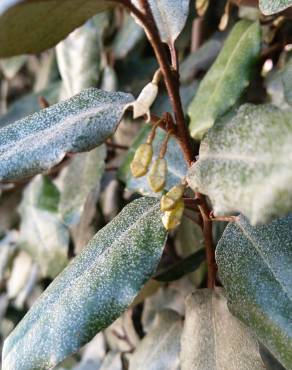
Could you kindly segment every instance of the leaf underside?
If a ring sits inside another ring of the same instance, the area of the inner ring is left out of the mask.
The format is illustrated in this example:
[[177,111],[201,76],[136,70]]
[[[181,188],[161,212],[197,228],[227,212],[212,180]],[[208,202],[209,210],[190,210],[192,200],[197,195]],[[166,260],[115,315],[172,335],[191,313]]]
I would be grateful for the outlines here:
[[126,206],[117,217],[98,232],[88,245],[54,281],[38,300],[22,321],[5,341],[3,353],[3,370],[15,370],[48,369],[54,366],[70,354],[76,351],[87,342],[99,331],[106,327],[124,312],[141,288],[152,275],[161,257],[166,237],[166,233],[161,221],[159,205],[156,199],[150,198],[141,198]]
[[227,292],[231,312],[252,329],[261,341],[282,363],[287,369],[291,369],[292,359],[292,330],[291,323],[292,301],[292,276],[291,272],[292,258],[292,236],[291,232],[292,222],[292,215],[278,219],[267,225],[254,227],[249,224],[246,218],[242,216],[234,223],[230,223],[226,229],[216,249],[216,260],[218,265],[220,278]]
[[92,17],[97,13],[112,7],[115,2],[104,0],[43,0],[39,1],[35,0],[2,0],[0,6],[0,57],[8,57],[23,54],[38,53],[52,47],[67,36],[71,31],[80,26],[88,19]]

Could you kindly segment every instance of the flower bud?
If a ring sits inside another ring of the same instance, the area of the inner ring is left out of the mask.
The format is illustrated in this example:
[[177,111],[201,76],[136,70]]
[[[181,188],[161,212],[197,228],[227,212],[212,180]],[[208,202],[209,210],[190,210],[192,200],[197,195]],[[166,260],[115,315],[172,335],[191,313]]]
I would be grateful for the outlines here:
[[157,158],[154,162],[149,172],[148,177],[148,182],[150,187],[154,192],[158,192],[162,190],[164,187],[166,181],[167,171],[167,163],[165,159],[163,158]]
[[162,217],[162,222],[166,230],[171,230],[177,227],[181,222],[182,217],[184,210],[184,203],[182,199],[180,199],[172,210],[168,211],[166,211]]
[[133,117],[134,119],[147,115],[147,122],[151,121],[150,120],[150,108],[157,96],[158,92],[158,85],[152,82],[149,82],[143,89],[138,97],[134,102],[127,105],[126,105],[125,109],[129,109],[127,108],[131,107],[133,108]]
[[133,177],[139,177],[144,176],[147,172],[152,159],[153,152],[152,145],[148,143],[144,143],[139,146],[136,151],[133,159],[130,165],[130,167]]
[[161,210],[164,211],[168,211],[173,209],[180,200],[182,198],[185,188],[185,186],[181,184],[173,187],[166,193],[168,194],[163,195],[161,199]]

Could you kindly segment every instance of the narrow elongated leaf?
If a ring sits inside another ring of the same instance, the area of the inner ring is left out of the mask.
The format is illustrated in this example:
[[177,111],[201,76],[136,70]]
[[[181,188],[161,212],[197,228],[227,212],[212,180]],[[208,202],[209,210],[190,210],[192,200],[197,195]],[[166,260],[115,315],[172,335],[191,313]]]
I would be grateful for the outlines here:
[[201,264],[205,259],[205,249],[201,249],[194,253],[164,270],[159,271],[155,274],[154,279],[158,281],[171,281],[176,280],[198,269]]
[[52,105],[57,103],[59,99],[60,86],[60,82],[55,82],[50,85],[46,88],[38,93],[33,93],[25,95],[11,104],[8,109],[7,113],[0,117],[0,128],[12,123],[25,117],[31,114],[41,110],[38,98],[41,96],[44,97],[49,104]]
[[248,86],[252,68],[260,52],[260,44],[261,40],[259,23],[246,20],[242,20],[236,24],[227,39],[222,50],[213,65],[200,84],[198,91],[189,107],[188,112],[191,120],[190,125],[190,131],[192,138],[201,139],[206,131],[214,124],[215,120],[233,106],[243,91]]
[[207,194],[211,199],[216,215],[228,214],[233,211],[238,211],[247,216],[252,224],[263,223],[267,222],[275,217],[287,214],[292,209],[291,186],[292,175],[291,164],[292,118],[290,110],[284,111],[270,105],[255,106],[247,103],[239,109],[236,115],[231,118],[227,117],[216,124],[208,133],[202,143],[198,160],[191,168],[188,174],[188,181],[193,190]]
[[[137,191],[144,195],[158,196],[162,193],[153,193],[149,186],[147,179],[147,175],[139,178],[132,177],[130,169],[130,164],[134,156],[134,154],[137,148],[141,143],[145,142],[150,131],[150,126],[145,126],[140,132],[128,152],[122,165],[119,170],[119,175],[120,179],[127,183],[125,184],[129,190]],[[173,186],[179,184],[187,172],[187,165],[180,147],[174,138],[170,138],[165,156],[168,168],[167,179],[165,189],[169,190]],[[153,160],[159,156],[159,152],[163,141],[165,137],[165,133],[162,129],[158,128],[156,134],[153,144]]]
[[40,298],[18,326],[6,340],[3,353],[3,370],[14,370],[49,369],[90,340],[97,332],[106,327],[118,317],[127,308],[141,288],[154,272],[162,253],[166,236],[161,220],[158,201],[151,198],[142,198],[130,204],[111,222],[97,233],[85,249],[75,259],[55,280]]
[[182,331],[182,321],[179,315],[175,311],[169,310],[164,310],[157,317],[153,327],[140,343],[136,349],[133,355],[130,359],[129,370],[162,370],[166,369],[171,370],[175,370],[179,369],[180,336]]
[[216,258],[219,269],[219,275],[228,295],[229,306],[232,312],[236,316],[252,329],[261,341],[282,363],[287,369],[291,369],[292,359],[292,328],[291,324],[292,304],[292,276],[291,272],[292,260],[292,215],[285,218],[277,219],[268,225],[252,227],[242,215],[236,222],[228,225],[216,249]]
[[263,13],[263,14],[268,15],[274,14],[286,9],[287,8],[291,6],[292,6],[292,0],[259,0],[259,4],[260,8]]
[[138,41],[142,39],[144,34],[143,29],[137,24],[133,18],[129,15],[125,20],[122,27],[119,31],[114,40],[113,47],[113,52],[116,59],[122,59],[134,48]]
[[63,185],[61,190],[61,194],[59,207],[59,211],[63,220],[67,225],[71,225],[79,223],[87,200],[92,193],[91,202],[96,202],[100,188],[100,181],[104,171],[104,162],[106,154],[106,149],[103,145],[87,153],[79,153],[64,171],[63,178]]
[[9,181],[37,174],[49,169],[60,162],[68,152],[77,152],[88,151],[99,145],[115,131],[123,114],[124,106],[134,98],[129,94],[105,92],[92,88],[84,91],[68,100],[52,106],[19,121],[0,130],[0,180]]
[[40,175],[33,179],[24,192],[24,196],[19,209],[21,217],[20,233],[19,242],[20,247],[30,253],[31,257],[36,260],[40,267],[43,276],[53,278],[64,269],[68,262],[69,233],[68,230],[59,218],[57,213],[59,200],[59,194],[58,190],[52,182],[47,178]]
[[65,96],[70,97],[75,94],[80,93],[83,89],[91,87],[96,87],[99,78],[100,64],[100,33],[95,22],[91,19],[82,26],[75,30],[64,40],[59,43],[56,48],[58,65],[63,82],[65,91]]
[[184,328],[182,338],[181,361],[181,370],[204,370],[208,369],[225,370],[264,370],[265,368],[260,357],[258,344],[255,338],[245,326],[241,322],[231,315],[227,307],[227,302],[222,289],[218,288],[215,290],[197,290],[186,299],[186,314]]
[[[152,11],[155,20],[160,34],[161,40],[172,45],[181,32],[186,22],[189,11],[189,0],[149,0],[148,2]],[[132,3],[139,8],[140,6],[139,0],[132,0]]]
[[77,27],[81,26],[85,21],[93,16],[97,13],[113,6],[114,2],[107,0],[61,0],[44,0],[40,1],[28,0],[2,0],[0,7],[0,57],[7,57],[21,54],[32,53],[38,53],[55,45]]

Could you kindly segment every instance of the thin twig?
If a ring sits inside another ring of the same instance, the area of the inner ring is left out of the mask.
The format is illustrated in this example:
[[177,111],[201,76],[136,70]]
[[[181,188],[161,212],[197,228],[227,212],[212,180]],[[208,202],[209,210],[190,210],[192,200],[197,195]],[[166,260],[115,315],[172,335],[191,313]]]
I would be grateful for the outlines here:
[[106,144],[109,147],[111,147],[115,149],[126,150],[130,149],[129,148],[128,146],[122,145],[107,141]]

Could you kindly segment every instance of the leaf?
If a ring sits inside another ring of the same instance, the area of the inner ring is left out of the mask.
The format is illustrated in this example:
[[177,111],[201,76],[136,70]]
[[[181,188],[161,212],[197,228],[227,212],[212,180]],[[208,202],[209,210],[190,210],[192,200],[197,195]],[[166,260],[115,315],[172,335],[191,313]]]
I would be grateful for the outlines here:
[[0,66],[2,71],[4,75],[7,79],[11,79],[15,77],[16,75],[27,61],[28,57],[25,55],[21,55],[19,56],[10,58],[0,59]]
[[114,133],[123,114],[123,110],[126,104],[134,99],[130,94],[105,92],[92,88],[86,90],[66,101],[59,103],[27,117],[8,126],[0,129],[0,181],[9,181],[31,176],[49,169],[60,162],[68,152],[74,153],[90,150],[104,142],[108,137]]
[[161,220],[158,202],[154,199],[148,198],[141,198],[126,206],[116,218],[96,234],[89,244],[61,274],[53,282],[5,342],[3,354],[3,370],[11,370],[15,369],[30,370],[34,368],[39,370],[51,368],[91,339],[99,331],[106,327],[123,313],[131,303],[138,292],[154,272],[162,254],[166,236]]
[[268,15],[274,14],[284,10],[289,7],[292,6],[292,1],[290,0],[259,0],[259,2],[260,10],[261,10],[263,14]]
[[[183,29],[187,19],[189,11],[189,0],[149,0],[148,2],[150,6],[152,13],[160,34],[161,40],[166,43],[173,45],[175,41]],[[137,7],[141,9],[139,0],[132,0],[132,3]]]
[[282,72],[282,79],[284,90],[284,94],[287,102],[292,106],[292,57],[291,57],[284,68]]
[[265,370],[259,352],[259,347],[257,341],[247,328],[241,322],[231,315],[227,307],[227,301],[221,288],[216,288],[214,291],[205,289],[197,290],[186,298],[186,313],[181,345],[181,370],[204,370],[208,369],[225,370]]
[[38,53],[54,46],[76,28],[82,25],[85,21],[93,16],[97,13],[105,10],[113,6],[115,2],[104,0],[64,0],[61,2],[58,0],[43,0],[38,2],[29,0],[2,0],[0,7],[0,57],[8,57],[21,54]]
[[133,355],[130,359],[129,370],[162,370],[166,369],[171,370],[175,370],[179,369],[180,336],[182,331],[182,321],[179,315],[175,311],[169,310],[165,310],[160,313],[157,318],[153,328],[149,332],[142,340],[136,349]]
[[195,74],[198,70],[207,70],[217,56],[222,47],[222,40],[218,37],[214,37],[206,42],[197,50],[186,57],[181,64],[180,69],[180,82],[184,83],[192,81]]
[[143,30],[139,27],[135,21],[131,16],[127,16],[121,28],[117,34],[114,40],[112,48],[113,49],[113,53],[116,59],[122,59],[126,57],[128,53],[132,50],[139,41],[143,38],[144,34]]
[[[134,156],[135,151],[140,144],[145,142],[150,131],[150,125],[146,125],[141,130],[128,152],[119,170],[119,178],[126,183],[127,189],[138,192],[144,195],[158,196],[162,193],[153,193],[149,186],[147,179],[147,175],[139,178],[132,177],[130,169],[130,164]],[[167,161],[168,171],[165,189],[167,190],[181,182],[182,178],[186,175],[187,169],[187,165],[180,147],[175,139],[171,137],[168,143],[167,151],[165,157]],[[158,128],[156,134],[153,144],[154,153],[153,154],[153,160],[157,158],[159,155],[160,148],[165,137],[165,133],[162,129]]]
[[60,82],[55,82],[50,85],[45,89],[37,93],[33,93],[25,95],[11,104],[9,107],[8,112],[4,115],[0,117],[0,128],[1,128],[13,122],[31,114],[41,110],[38,98],[42,96],[47,100],[50,105],[58,103],[59,94],[60,90]]
[[285,215],[292,209],[291,188],[292,173],[291,169],[291,152],[292,126],[291,111],[283,111],[270,105],[262,105],[256,106],[247,103],[241,107],[235,116],[223,119],[210,130],[203,141],[200,150],[199,159],[191,168],[187,176],[189,184],[194,191],[198,191],[208,195],[212,202],[215,215],[229,214],[233,211],[240,212],[247,216],[252,224],[265,223],[278,216]]
[[231,312],[253,330],[261,341],[287,369],[291,369],[292,359],[292,330],[291,323],[292,301],[292,276],[291,272],[292,260],[292,236],[291,232],[292,222],[292,215],[278,219],[267,225],[252,227],[244,217],[240,216],[236,222],[228,225],[216,249],[216,259],[219,269],[219,276],[227,292],[229,305]]
[[46,277],[48,276],[54,278],[58,273],[64,269],[68,262],[69,233],[68,230],[58,217],[57,213],[59,201],[59,194],[58,190],[52,182],[47,178],[40,175],[34,178],[25,190],[23,198],[19,208],[21,219],[19,245],[30,254],[32,258],[36,260],[40,267],[42,275]]
[[199,87],[198,91],[189,107],[188,112],[190,119],[190,132],[192,137],[196,139],[201,139],[207,130],[212,127],[216,119],[230,109],[235,103],[249,83],[253,66],[259,55],[261,39],[260,26],[258,22],[253,23],[247,20],[242,20],[235,25],[225,42],[224,46],[215,62],[203,79]]
[[70,97],[75,94],[80,93],[83,89],[91,87],[96,87],[98,82],[100,69],[100,54],[101,50],[100,39],[100,32],[92,19],[91,19],[82,26],[75,30],[64,40],[59,43],[56,48],[58,65],[64,86],[65,92],[65,97]]
[[86,203],[89,197],[90,197],[91,202],[96,203],[100,189],[100,181],[104,171],[104,163],[106,155],[106,148],[103,146],[98,147],[90,152],[77,154],[72,160],[68,167],[64,169],[61,191],[59,210],[62,219],[66,225],[75,225],[79,223]]
[[205,259],[205,250],[201,249],[180,261],[170,266],[166,270],[158,271],[153,278],[158,281],[166,282],[175,280],[179,279],[185,275],[194,271],[199,268],[201,264]]

